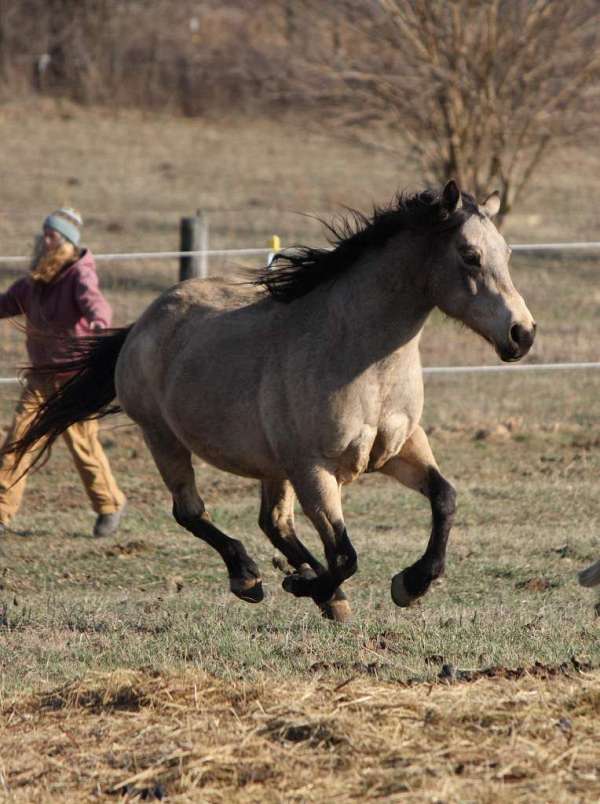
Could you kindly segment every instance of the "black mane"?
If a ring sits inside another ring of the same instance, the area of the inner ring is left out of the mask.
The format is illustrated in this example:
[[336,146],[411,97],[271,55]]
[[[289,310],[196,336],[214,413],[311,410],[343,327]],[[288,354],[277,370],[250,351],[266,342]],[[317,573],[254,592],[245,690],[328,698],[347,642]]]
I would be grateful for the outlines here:
[[334,280],[351,266],[366,249],[373,249],[383,246],[389,238],[402,230],[408,231],[437,233],[457,229],[471,215],[478,212],[476,201],[468,194],[462,193],[462,206],[451,214],[441,201],[441,192],[426,190],[412,195],[399,193],[389,205],[380,208],[375,207],[370,217],[351,209],[348,216],[335,223],[322,222],[328,232],[333,249],[315,248],[301,246],[288,253],[277,254],[272,263],[274,270],[264,269],[255,281],[256,285],[262,285],[274,299],[287,303],[305,295],[319,285]]

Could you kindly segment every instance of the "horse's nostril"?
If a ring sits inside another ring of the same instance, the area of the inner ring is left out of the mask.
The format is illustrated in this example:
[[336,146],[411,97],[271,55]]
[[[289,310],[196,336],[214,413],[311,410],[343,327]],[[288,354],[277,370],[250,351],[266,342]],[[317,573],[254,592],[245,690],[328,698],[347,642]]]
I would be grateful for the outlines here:
[[510,330],[510,338],[516,345],[520,346],[523,338],[524,332],[524,328],[518,324],[514,324]]
[[510,339],[520,348],[530,348],[533,342],[536,328],[534,323],[531,330],[529,330],[520,324],[514,324],[509,331]]

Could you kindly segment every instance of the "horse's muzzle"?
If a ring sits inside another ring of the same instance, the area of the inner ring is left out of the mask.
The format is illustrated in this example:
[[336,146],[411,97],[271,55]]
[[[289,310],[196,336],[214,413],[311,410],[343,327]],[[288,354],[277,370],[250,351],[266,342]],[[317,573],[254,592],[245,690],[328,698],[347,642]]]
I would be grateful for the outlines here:
[[520,324],[515,324],[511,326],[509,333],[508,343],[502,347],[497,347],[498,354],[504,362],[513,362],[519,360],[525,356],[529,351],[534,342],[537,324],[533,323],[530,329]]

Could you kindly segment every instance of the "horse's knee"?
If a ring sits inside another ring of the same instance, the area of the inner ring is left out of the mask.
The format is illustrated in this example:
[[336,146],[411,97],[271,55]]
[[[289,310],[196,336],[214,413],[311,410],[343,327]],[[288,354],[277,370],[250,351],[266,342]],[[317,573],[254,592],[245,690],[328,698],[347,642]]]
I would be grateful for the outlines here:
[[280,521],[273,510],[263,510],[262,507],[259,513],[258,524],[261,530],[270,538],[276,538],[282,536],[282,529]]
[[193,517],[189,511],[177,505],[177,504],[174,500],[172,510],[172,514],[176,522],[182,527],[188,530],[190,530],[193,521]]
[[292,517],[288,513],[281,510],[279,506],[269,507],[261,504],[258,520],[258,524],[261,530],[269,537],[276,536],[286,538],[293,534],[294,530]]
[[338,579],[340,583],[353,575],[357,570],[357,554],[348,536],[347,530],[344,526],[336,536],[334,544],[330,546],[326,550],[327,561],[329,570],[333,577]]
[[344,530],[341,541],[339,543],[339,556],[341,556],[345,570],[347,574],[345,577],[349,577],[357,571],[357,554],[348,536],[346,529],[344,527]]
[[457,495],[454,486],[442,476],[439,470],[435,469],[431,471],[429,479],[429,496],[433,510],[438,515],[448,519],[452,519],[456,511],[456,499]]
[[261,508],[259,513],[258,522],[259,527],[265,535],[269,535],[271,531],[272,527],[272,522],[269,514]]
[[191,531],[201,518],[208,519],[208,515],[204,506],[200,500],[200,506],[191,507],[182,504],[174,498],[172,512],[173,516],[177,523],[184,528]]

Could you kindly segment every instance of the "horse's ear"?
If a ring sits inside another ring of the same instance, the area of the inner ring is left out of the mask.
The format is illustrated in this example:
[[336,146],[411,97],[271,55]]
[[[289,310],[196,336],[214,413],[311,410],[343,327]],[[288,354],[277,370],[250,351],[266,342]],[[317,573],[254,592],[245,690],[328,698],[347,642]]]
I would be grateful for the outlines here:
[[490,194],[481,206],[483,210],[489,217],[493,217],[498,214],[501,206],[501,199],[499,191],[495,191]]
[[458,185],[454,179],[450,179],[444,187],[442,194],[442,203],[448,212],[452,213],[459,209],[462,205],[461,193]]

